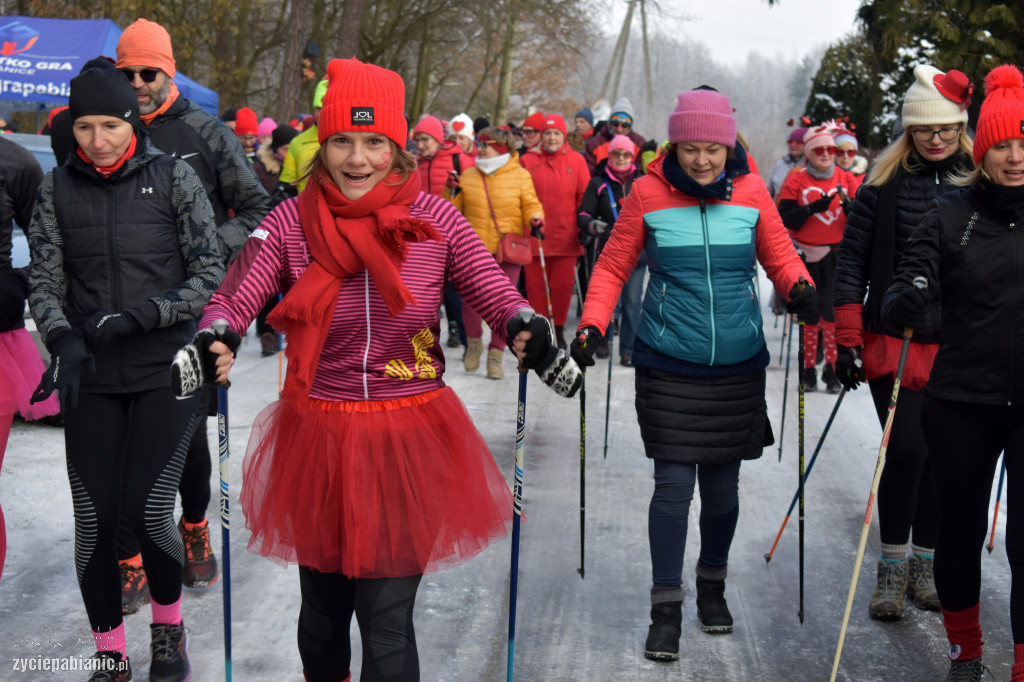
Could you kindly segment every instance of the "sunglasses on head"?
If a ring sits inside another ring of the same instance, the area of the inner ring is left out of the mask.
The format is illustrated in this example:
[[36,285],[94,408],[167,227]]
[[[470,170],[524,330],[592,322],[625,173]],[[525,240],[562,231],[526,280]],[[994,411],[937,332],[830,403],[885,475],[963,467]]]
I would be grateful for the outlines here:
[[160,71],[159,69],[150,68],[146,68],[138,70],[134,70],[129,68],[119,69],[125,75],[129,82],[133,82],[136,74],[146,83],[151,83],[155,81]]
[[838,149],[834,146],[828,146],[826,147],[817,147],[813,149],[814,153],[818,156],[823,156],[827,154],[835,155]]
[[839,149],[837,148],[835,152],[836,156],[841,157],[855,158],[857,151],[856,149]]

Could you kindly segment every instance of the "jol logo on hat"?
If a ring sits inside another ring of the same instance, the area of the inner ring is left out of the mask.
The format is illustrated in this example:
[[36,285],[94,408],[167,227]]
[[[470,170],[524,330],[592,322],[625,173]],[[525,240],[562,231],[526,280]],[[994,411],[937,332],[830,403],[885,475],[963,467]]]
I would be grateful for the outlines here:
[[351,107],[351,125],[374,125],[374,107]]

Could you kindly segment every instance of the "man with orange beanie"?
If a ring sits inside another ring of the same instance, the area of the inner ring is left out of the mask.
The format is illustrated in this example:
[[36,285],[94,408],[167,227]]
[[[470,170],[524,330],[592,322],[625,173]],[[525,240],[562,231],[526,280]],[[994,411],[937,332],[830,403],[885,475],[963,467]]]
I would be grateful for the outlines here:
[[[116,66],[127,78],[138,99],[141,120],[147,128],[154,146],[187,162],[197,173],[209,197],[217,227],[219,249],[226,265],[233,260],[251,233],[269,212],[270,201],[233,130],[180,94],[174,82],[176,70],[170,34],[157,23],[140,18],[125,29],[118,42]],[[199,411],[180,481],[183,514],[179,526],[185,546],[184,586],[201,587],[213,584],[219,575],[216,559],[210,546],[206,509],[210,500],[211,457],[207,441],[206,417],[215,404],[213,391],[205,391],[201,397]],[[122,611],[132,613],[148,600],[148,585],[142,568],[138,542],[130,533],[121,530],[118,541],[118,551],[122,566]]]

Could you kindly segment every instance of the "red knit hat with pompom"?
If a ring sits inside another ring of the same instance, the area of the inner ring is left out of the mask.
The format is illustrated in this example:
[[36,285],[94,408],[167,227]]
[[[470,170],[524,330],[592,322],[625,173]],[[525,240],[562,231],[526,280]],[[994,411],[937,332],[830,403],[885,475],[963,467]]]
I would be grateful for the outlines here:
[[977,126],[973,149],[974,163],[979,164],[990,147],[1002,140],[1024,138],[1024,77],[1018,67],[1008,64],[1004,64],[993,69],[984,79],[986,98],[982,104]]

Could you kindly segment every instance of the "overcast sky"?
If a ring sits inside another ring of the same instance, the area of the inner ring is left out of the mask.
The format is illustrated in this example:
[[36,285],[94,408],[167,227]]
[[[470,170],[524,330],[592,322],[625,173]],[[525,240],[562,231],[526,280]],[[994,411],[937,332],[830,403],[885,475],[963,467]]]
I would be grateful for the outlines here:
[[[662,5],[678,17],[683,17],[682,32],[708,45],[715,60],[729,66],[739,66],[745,62],[748,52],[753,51],[768,56],[777,55],[799,59],[815,47],[830,44],[852,30],[860,0],[781,0],[770,9],[765,0],[672,0]],[[613,31],[619,31],[628,1],[622,0],[618,22]]]

